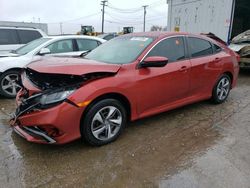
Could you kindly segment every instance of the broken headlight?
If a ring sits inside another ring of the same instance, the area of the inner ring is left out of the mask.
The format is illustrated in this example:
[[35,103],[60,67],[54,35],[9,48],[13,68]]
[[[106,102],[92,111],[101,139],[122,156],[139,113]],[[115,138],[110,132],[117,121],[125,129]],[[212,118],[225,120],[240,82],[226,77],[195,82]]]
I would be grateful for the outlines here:
[[54,93],[50,93],[42,95],[40,99],[40,102],[42,105],[46,105],[55,103],[60,102],[64,100],[76,90],[74,89],[70,90],[60,91]]

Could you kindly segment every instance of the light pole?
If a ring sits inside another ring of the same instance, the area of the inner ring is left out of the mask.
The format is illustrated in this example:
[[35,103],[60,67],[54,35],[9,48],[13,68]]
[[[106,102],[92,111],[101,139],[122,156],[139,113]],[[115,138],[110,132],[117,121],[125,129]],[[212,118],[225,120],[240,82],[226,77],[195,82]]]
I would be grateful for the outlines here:
[[144,15],[143,28],[143,32],[145,32],[145,28],[146,16],[146,9],[148,6],[149,5],[146,5],[142,6],[144,9]]

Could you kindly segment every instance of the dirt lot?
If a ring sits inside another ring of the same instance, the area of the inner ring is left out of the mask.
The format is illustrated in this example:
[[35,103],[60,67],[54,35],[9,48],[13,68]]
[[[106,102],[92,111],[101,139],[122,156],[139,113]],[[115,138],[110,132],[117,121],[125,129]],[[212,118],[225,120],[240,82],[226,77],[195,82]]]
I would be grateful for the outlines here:
[[[237,88],[232,91],[227,102],[221,105],[213,105],[206,101],[165,113],[149,118],[131,123],[119,139],[114,143],[98,148],[91,147],[79,141],[63,146],[40,145],[29,143],[14,133],[8,125],[8,117],[0,111],[0,187],[100,187],[191,187],[218,187],[250,187],[250,75],[250,71],[241,72]],[[0,108],[4,107],[8,112],[12,112],[14,108],[14,100],[0,99]]]

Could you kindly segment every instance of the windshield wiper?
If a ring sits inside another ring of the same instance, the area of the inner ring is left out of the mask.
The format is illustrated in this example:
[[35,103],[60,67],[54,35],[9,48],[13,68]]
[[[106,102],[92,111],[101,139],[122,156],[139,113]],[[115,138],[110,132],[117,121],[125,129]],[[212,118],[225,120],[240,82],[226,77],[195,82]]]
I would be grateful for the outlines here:
[[85,56],[90,52],[93,50],[88,50],[84,52],[80,55],[80,57],[84,57]]

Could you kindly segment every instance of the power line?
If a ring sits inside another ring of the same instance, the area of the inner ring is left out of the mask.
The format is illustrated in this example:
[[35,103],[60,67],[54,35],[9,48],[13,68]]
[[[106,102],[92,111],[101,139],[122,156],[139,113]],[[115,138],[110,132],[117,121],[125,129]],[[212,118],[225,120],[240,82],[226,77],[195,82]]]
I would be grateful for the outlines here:
[[[139,22],[137,21],[129,20],[125,19],[121,19],[121,18],[114,17],[108,13],[106,12],[107,15],[114,20],[121,22],[125,23],[123,22],[130,23],[135,23],[135,24]],[[141,19],[140,17],[139,19]]]
[[120,12],[127,13],[137,12],[138,11],[142,9],[138,7],[138,8],[123,9],[119,8],[118,8],[114,6],[110,3],[108,3],[108,7],[112,9]]
[[110,11],[117,14],[124,14],[122,15],[127,14],[131,14],[129,15],[134,14],[132,15],[137,14],[140,12],[141,8],[139,10],[133,11],[121,11],[111,8],[108,6],[109,10]]
[[123,17],[123,16],[111,13],[108,11],[106,11],[106,14],[110,16],[111,18],[121,20],[127,20],[125,21],[129,20],[133,20],[132,21],[136,20],[141,19],[143,15],[138,15],[135,17],[134,15],[132,19],[132,17]]
[[138,23],[140,22],[136,23],[130,23],[126,22],[126,23],[123,22],[113,21],[105,19],[105,22],[117,24],[122,25],[143,25],[143,23]]
[[[149,4],[149,7],[155,7],[163,5],[164,5],[168,4],[166,2],[166,0],[158,0],[160,1],[156,1],[153,3]],[[163,3],[163,1],[164,1],[164,2]]]
[[50,22],[47,24],[53,24],[64,23],[71,22],[84,19],[87,18],[95,16],[100,14],[100,12],[98,12],[93,14],[92,14],[81,17],[80,17],[73,19],[64,21],[56,22]]

